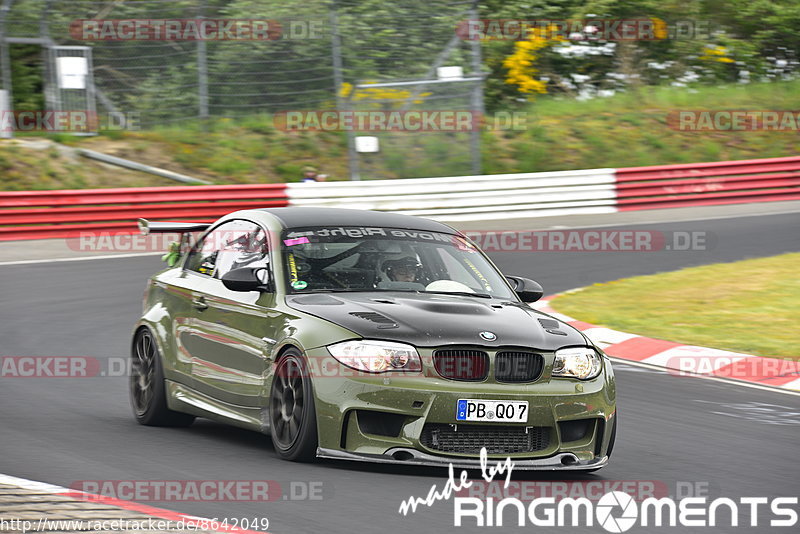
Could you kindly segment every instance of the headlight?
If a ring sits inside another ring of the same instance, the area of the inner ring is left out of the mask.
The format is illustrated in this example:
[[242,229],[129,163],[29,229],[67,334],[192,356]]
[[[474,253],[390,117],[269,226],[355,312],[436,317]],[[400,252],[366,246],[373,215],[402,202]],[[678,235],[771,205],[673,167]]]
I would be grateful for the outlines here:
[[576,348],[566,348],[557,350],[555,354],[555,360],[552,375],[555,377],[570,377],[584,380],[593,378],[600,374],[602,366],[602,360],[600,356],[594,349],[587,347],[580,347]]
[[355,369],[372,373],[380,373],[392,371],[421,371],[421,360],[415,348],[410,345],[399,343],[371,340],[355,340],[334,344],[327,347],[330,354],[342,364]]

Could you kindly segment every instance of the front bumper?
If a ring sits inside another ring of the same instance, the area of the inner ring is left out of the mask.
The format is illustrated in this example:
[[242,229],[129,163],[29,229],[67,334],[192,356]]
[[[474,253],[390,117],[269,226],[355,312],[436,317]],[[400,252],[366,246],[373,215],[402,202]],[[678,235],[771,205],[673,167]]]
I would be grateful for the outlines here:
[[[338,450],[318,448],[316,457],[324,459],[347,460],[374,463],[417,466],[448,467],[451,463],[454,468],[469,469],[481,469],[482,465],[480,459],[455,458],[431,455],[414,449],[402,448],[389,449],[384,455],[368,454],[359,454]],[[527,471],[540,470],[544,471],[567,470],[577,471],[584,470],[594,470],[604,467],[608,462],[608,456],[598,457],[588,460],[580,460],[574,453],[562,453],[548,458],[520,459],[514,461],[514,470],[523,470]]]
[[[429,354],[422,353],[423,373],[415,375],[398,373],[366,376],[340,373],[340,366],[323,348],[308,351],[308,355],[330,372],[312,373],[318,422],[319,447],[317,456],[324,458],[409,465],[448,466],[467,468],[480,467],[479,454],[473,451],[438,450],[424,444],[423,434],[428,425],[448,425],[458,431],[473,424],[455,421],[455,408],[459,399],[528,400],[530,408],[527,422],[523,424],[474,423],[499,429],[548,429],[549,441],[546,446],[533,450],[489,453],[488,460],[492,463],[499,459],[511,458],[520,470],[593,470],[604,466],[608,460],[608,447],[616,410],[616,395],[613,371],[608,364],[596,379],[585,381],[550,378],[552,361],[548,360],[541,378],[530,384],[511,384],[486,381],[477,383],[446,380],[433,373]],[[380,418],[401,420],[394,434],[374,432],[363,426],[360,417],[363,412],[378,413]],[[569,439],[561,425],[576,421],[590,421],[587,433],[578,439]]]

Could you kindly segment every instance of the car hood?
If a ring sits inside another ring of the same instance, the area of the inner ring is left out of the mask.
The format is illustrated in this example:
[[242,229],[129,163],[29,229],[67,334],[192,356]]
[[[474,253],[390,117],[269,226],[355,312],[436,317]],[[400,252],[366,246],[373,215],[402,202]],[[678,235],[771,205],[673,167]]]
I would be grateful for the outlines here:
[[[350,293],[291,295],[286,297],[286,304],[292,308],[326,320],[348,329],[363,337],[408,343],[422,347],[433,347],[447,345],[517,346],[552,351],[565,346],[586,344],[585,338],[575,329],[521,303],[453,295],[440,295],[388,292],[372,293]],[[481,337],[482,332],[490,332],[497,337],[492,341]]]

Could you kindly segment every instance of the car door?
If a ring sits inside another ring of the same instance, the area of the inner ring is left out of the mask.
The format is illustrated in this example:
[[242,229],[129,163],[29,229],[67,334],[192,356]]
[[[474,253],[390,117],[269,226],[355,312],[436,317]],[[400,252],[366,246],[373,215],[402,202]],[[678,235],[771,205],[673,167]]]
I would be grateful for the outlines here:
[[185,351],[190,356],[192,385],[199,392],[229,404],[245,407],[256,407],[262,405],[265,392],[265,378],[271,362],[268,358],[270,342],[275,335],[270,318],[274,313],[275,293],[259,292],[237,292],[226,289],[221,280],[225,273],[234,268],[249,266],[265,267],[263,274],[265,283],[269,281],[270,254],[267,233],[256,223],[244,220],[230,220],[211,230],[193,249],[186,261],[184,271],[192,305],[188,325],[179,337]]

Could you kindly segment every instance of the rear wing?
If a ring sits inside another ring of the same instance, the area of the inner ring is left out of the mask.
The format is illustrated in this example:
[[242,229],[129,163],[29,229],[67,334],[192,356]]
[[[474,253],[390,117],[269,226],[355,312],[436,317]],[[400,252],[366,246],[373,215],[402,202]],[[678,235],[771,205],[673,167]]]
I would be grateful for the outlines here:
[[204,231],[210,227],[211,223],[179,222],[160,221],[158,222],[140,218],[137,222],[138,227],[142,235],[148,235],[151,233],[181,233],[181,234]]
[[180,241],[171,243],[167,252],[162,258],[171,268],[177,265],[183,255],[191,247],[191,233],[208,230],[212,223],[178,222],[170,222],[166,221],[156,222],[152,222],[145,219],[141,218],[137,220],[137,225],[142,235],[148,235],[152,233],[169,233],[180,234]]

